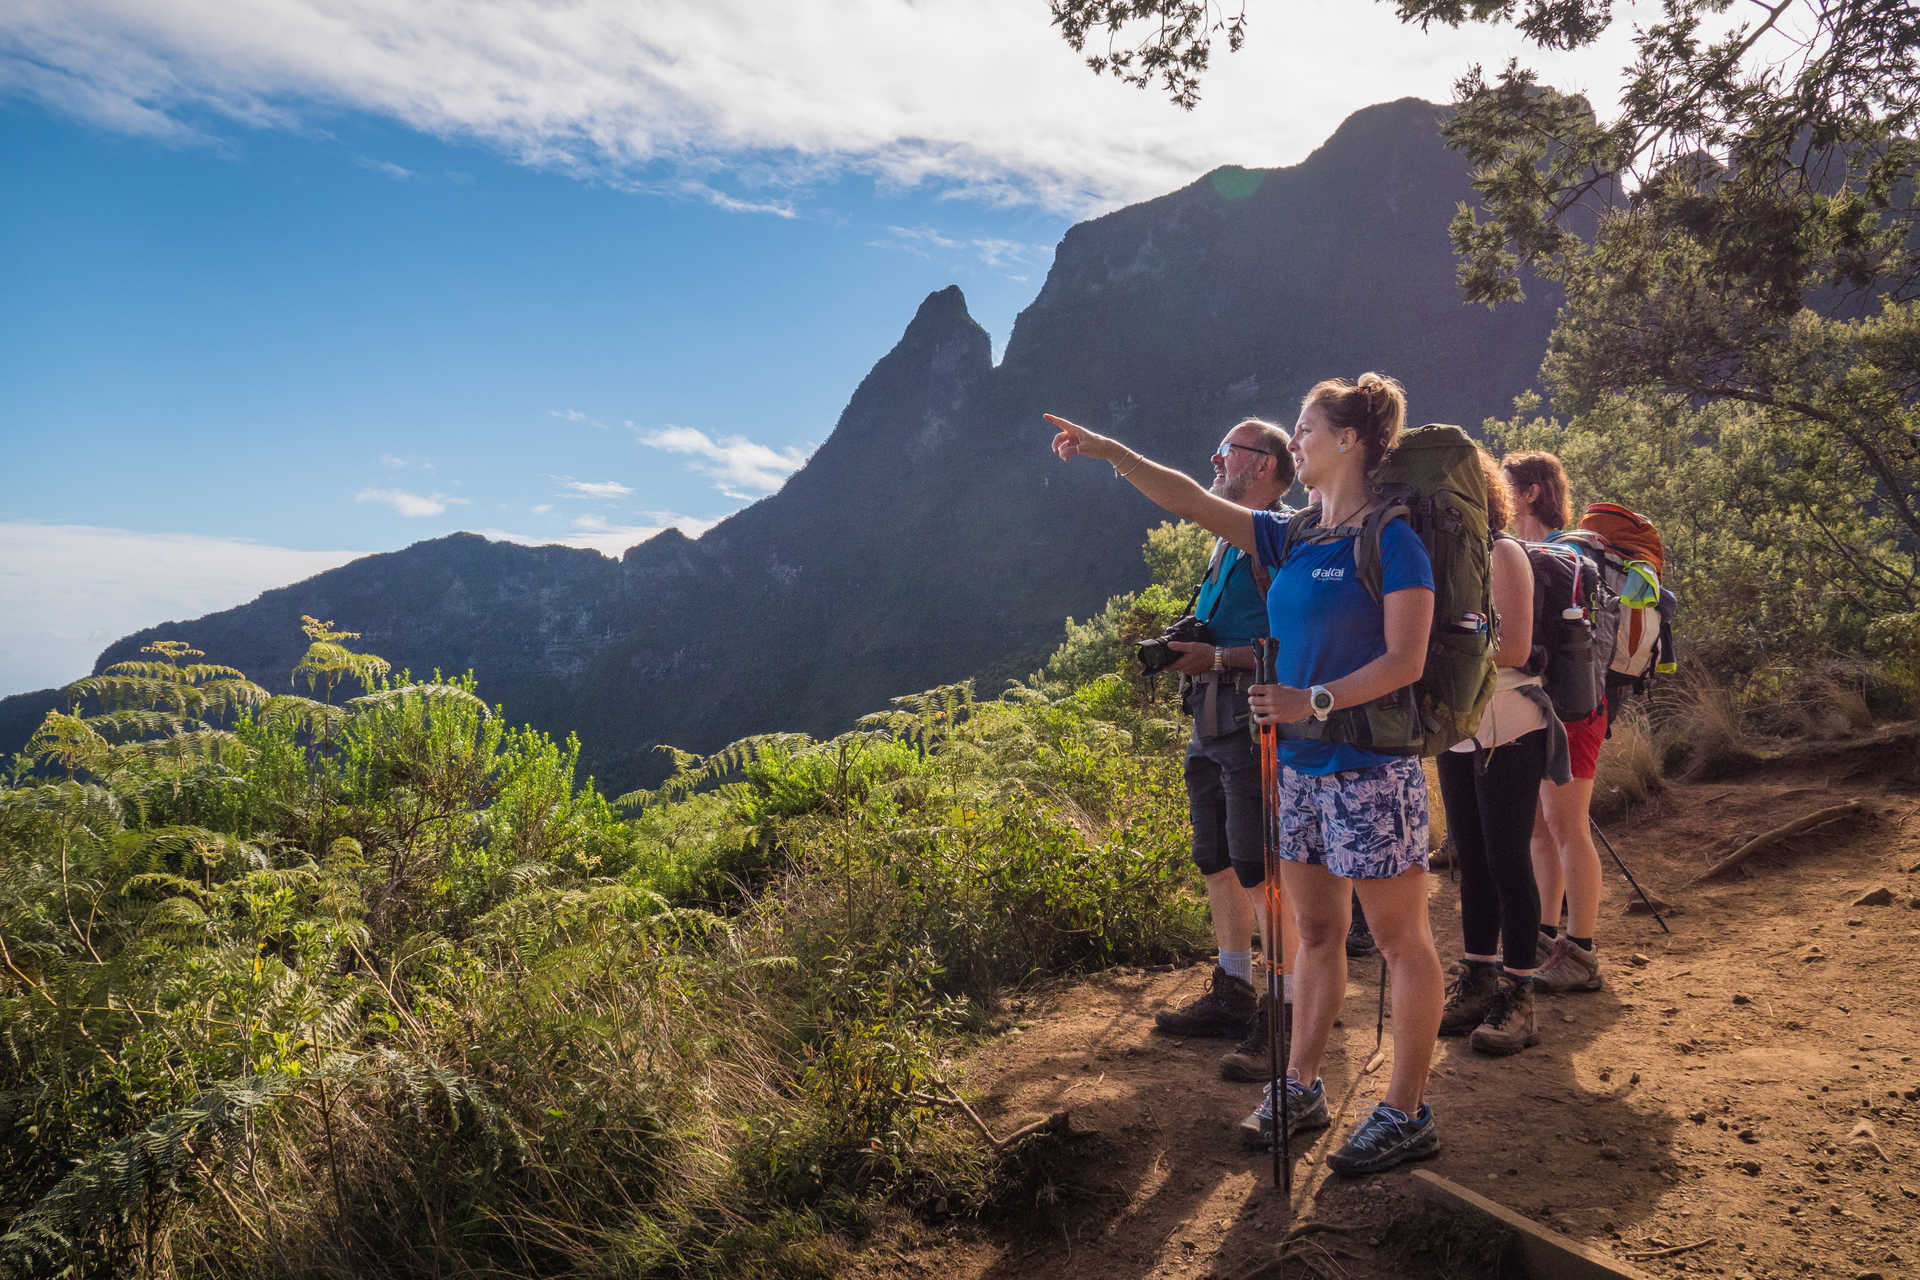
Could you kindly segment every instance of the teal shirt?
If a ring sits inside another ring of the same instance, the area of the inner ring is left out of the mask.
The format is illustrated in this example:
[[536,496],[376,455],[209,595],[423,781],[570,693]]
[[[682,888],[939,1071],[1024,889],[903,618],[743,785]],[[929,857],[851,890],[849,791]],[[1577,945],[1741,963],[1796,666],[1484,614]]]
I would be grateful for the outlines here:
[[1268,635],[1266,603],[1253,577],[1250,558],[1236,548],[1228,546],[1212,573],[1204,580],[1195,605],[1195,616],[1207,623],[1215,645],[1223,648],[1251,645],[1255,639]]

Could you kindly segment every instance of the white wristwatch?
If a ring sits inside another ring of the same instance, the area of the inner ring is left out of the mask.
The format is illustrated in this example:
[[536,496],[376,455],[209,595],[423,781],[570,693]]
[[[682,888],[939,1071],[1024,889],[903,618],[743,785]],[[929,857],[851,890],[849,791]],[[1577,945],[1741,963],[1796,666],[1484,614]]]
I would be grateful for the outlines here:
[[1318,721],[1325,722],[1334,706],[1334,696],[1328,688],[1322,685],[1314,685],[1309,688],[1309,704],[1313,717]]

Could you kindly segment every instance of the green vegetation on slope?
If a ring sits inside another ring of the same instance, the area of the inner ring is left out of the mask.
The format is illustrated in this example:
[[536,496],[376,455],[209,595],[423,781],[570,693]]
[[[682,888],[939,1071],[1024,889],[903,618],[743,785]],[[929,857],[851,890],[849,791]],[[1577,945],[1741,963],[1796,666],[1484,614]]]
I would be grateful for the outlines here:
[[[1190,869],[1172,687],[1128,680],[1132,643],[1178,613],[1209,545],[1197,529],[1161,526],[1146,547],[1154,583],[1076,624],[1042,671],[989,703],[961,684],[903,698],[834,740],[757,736],[708,757],[677,754],[665,786],[608,803],[577,771],[578,745],[505,724],[464,678],[414,681],[311,618],[294,694],[273,695],[175,641],[72,687],[0,789],[0,1269],[14,1275],[824,1275],[885,1201],[930,1213],[979,1213],[1011,1201],[1023,1157],[991,1150],[955,1114],[951,1055],[992,1021],[1004,990],[1055,975],[1187,955],[1205,945],[1204,912]],[[1871,512],[1814,526],[1761,520],[1748,485],[1785,443],[1716,409],[1692,425],[1699,451],[1623,448],[1621,432],[1520,417],[1489,429],[1508,444],[1552,443],[1586,485],[1651,511],[1670,529],[1670,574],[1689,601],[1688,644],[1740,676],[1724,686],[1701,666],[1615,734],[1602,793],[1638,802],[1658,785],[1662,760],[1700,764],[1764,727],[1796,729],[1781,697],[1852,652],[1851,679],[1893,711],[1912,712],[1916,683],[1907,614],[1864,612],[1818,549],[1878,537]],[[1894,636],[1870,665],[1856,645]]]
[[1202,912],[1188,890],[1174,719],[1118,676],[979,702],[965,685],[905,698],[831,742],[788,735],[747,739],[710,758],[680,756],[666,786],[610,804],[575,773],[578,745],[505,725],[464,679],[413,681],[311,618],[298,695],[272,695],[176,642],[72,687],[73,711],[51,714],[0,795],[0,1262],[18,1274],[824,1274],[830,1233],[857,1232],[878,1198],[962,1210],[991,1200],[994,1157],[956,1120],[942,1063],[965,1035],[990,1023],[999,991],[1046,975],[1172,957],[1202,942]]

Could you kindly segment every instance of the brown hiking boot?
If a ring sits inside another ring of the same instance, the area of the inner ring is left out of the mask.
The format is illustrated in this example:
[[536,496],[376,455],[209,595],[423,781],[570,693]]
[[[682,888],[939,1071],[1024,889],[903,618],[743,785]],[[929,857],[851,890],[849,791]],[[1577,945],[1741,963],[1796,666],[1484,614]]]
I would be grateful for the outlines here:
[[1507,1056],[1538,1043],[1539,1037],[1536,1029],[1532,983],[1519,981],[1504,973],[1499,976],[1496,991],[1487,1004],[1484,1020],[1472,1032],[1469,1043],[1475,1051],[1492,1056]]
[[1216,964],[1207,991],[1179,1009],[1159,1011],[1155,1016],[1156,1030],[1163,1034],[1182,1037],[1238,1038],[1244,1034],[1257,1009],[1257,995],[1251,984],[1228,974]]
[[1596,952],[1579,946],[1562,933],[1555,941],[1549,954],[1540,964],[1534,975],[1536,987],[1551,992],[1598,991],[1602,985]]
[[1448,981],[1439,1034],[1445,1036],[1467,1035],[1479,1026],[1497,987],[1497,966],[1490,963],[1477,963],[1464,959],[1457,961]]
[[[1221,1078],[1243,1082],[1269,1082],[1271,1065],[1269,1041],[1272,1000],[1271,994],[1263,994],[1259,998],[1255,1016],[1249,1024],[1245,1035],[1236,1046],[1221,1058],[1219,1068]],[[1290,1020],[1292,1004],[1282,1002],[1282,1018]]]

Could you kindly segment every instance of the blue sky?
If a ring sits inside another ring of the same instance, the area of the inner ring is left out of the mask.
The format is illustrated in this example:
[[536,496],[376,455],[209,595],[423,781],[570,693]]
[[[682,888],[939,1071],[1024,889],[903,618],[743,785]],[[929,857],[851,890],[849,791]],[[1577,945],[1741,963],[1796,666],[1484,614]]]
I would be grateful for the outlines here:
[[[1245,52],[1220,58],[1198,112],[1091,75],[1048,27],[1045,0],[855,0],[751,6],[734,0],[451,5],[305,0],[15,0],[0,18],[0,420],[0,695],[78,678],[104,644],[138,627],[227,607],[350,558],[458,530],[619,551],[670,524],[694,534],[778,486],[828,434],[851,392],[930,291],[958,283],[999,351],[1073,221],[1178,187],[1221,163],[1293,164],[1357,107],[1408,94],[1440,100],[1469,61],[1501,62],[1517,42],[1485,30],[1422,38],[1360,0],[1290,4],[1287,38],[1255,17]],[[1605,92],[1622,58],[1617,45],[1551,65],[1558,80]]]

